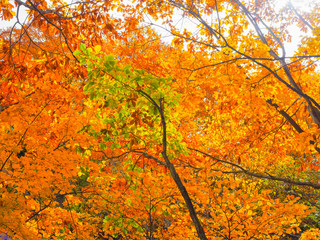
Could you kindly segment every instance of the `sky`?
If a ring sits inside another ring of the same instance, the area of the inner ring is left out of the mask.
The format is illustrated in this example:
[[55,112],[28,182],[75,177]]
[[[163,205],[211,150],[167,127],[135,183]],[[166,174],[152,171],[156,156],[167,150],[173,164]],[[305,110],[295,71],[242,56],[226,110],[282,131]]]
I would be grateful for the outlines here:
[[[274,0],[275,5],[279,10],[279,12],[281,8],[285,7],[288,2],[290,1],[296,9],[300,11],[304,11],[309,12],[312,7],[312,3],[315,2],[320,2],[320,0]],[[288,43],[285,43],[286,50],[287,52],[287,56],[292,56],[297,48],[301,38],[298,34],[292,34],[292,42]],[[14,17],[10,22],[6,21],[0,20],[0,28],[12,27],[13,25],[16,21],[16,17]],[[22,6],[20,7],[19,18],[20,22],[23,23],[27,17],[26,8]],[[172,38],[167,36],[169,35],[169,34],[161,28],[157,28],[156,31],[158,31],[163,37],[163,41],[168,42],[170,42]],[[297,29],[293,27],[292,30],[293,33],[297,32],[298,33]],[[9,0],[9,2],[13,4],[15,0]],[[76,0],[68,0],[65,2],[71,2]]]
[[306,11],[306,12],[310,11],[310,8],[312,8],[313,2],[320,2],[320,0],[275,0],[276,4],[278,7],[280,9],[290,2],[294,5],[295,8],[301,11]]

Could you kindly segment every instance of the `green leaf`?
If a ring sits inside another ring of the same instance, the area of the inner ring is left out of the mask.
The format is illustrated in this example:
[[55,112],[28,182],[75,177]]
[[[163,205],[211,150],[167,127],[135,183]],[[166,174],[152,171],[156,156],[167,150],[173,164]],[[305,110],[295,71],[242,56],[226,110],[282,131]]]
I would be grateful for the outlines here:
[[121,145],[115,142],[110,146],[111,150],[122,148],[121,147]]
[[134,220],[131,224],[132,227],[136,228],[140,227],[139,226]]
[[113,139],[109,136],[106,136],[102,139],[106,142],[108,142],[112,140]]
[[84,92],[88,93],[92,91],[89,91],[92,89],[90,89],[95,83],[94,82],[90,82],[86,84],[84,88]]
[[85,54],[86,50],[86,45],[84,44],[80,44],[80,48]]
[[104,150],[108,147],[107,146],[105,143],[101,142],[100,141],[99,146],[102,150]]
[[76,52],[75,50],[73,54],[76,56],[82,55],[80,54],[82,53],[78,50],[76,50]]
[[114,56],[113,55],[109,55],[105,57],[105,61],[108,62],[109,62],[114,60]]

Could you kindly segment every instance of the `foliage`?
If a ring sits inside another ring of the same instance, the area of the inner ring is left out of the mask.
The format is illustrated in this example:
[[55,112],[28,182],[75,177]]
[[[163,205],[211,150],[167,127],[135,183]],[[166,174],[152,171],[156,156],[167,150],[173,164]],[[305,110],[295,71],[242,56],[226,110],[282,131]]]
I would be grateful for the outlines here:
[[[9,236],[15,239],[257,239],[317,239],[319,234],[319,148],[320,125],[319,87],[317,63],[319,56],[319,6],[315,3],[309,12],[299,12],[291,3],[279,10],[274,5],[276,1],[247,0],[185,1],[80,1],[68,4],[61,1],[16,0],[12,2],[0,1],[0,12],[3,22],[16,18],[16,22],[10,29],[1,29],[0,48],[0,215],[0,236]],[[295,53],[287,53],[285,43],[291,40],[290,30],[293,25],[303,36]],[[22,8],[27,9],[28,17],[25,22],[21,20]],[[163,30],[172,36],[168,42],[162,37]]]

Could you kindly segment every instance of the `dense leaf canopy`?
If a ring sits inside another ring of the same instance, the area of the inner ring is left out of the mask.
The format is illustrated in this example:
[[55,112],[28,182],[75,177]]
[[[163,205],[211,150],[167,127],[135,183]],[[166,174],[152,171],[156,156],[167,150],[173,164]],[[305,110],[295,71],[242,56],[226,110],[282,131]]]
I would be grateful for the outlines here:
[[[276,0],[180,0],[92,1],[0,0],[0,23],[14,22],[12,26],[0,28],[0,238],[10,237],[14,239],[149,239],[215,239],[219,240],[288,239],[315,240],[320,238],[320,174],[320,87],[318,61],[320,57],[320,5],[315,2],[308,12],[302,12],[291,2],[279,8]],[[287,47],[292,39],[300,39],[294,50]]]

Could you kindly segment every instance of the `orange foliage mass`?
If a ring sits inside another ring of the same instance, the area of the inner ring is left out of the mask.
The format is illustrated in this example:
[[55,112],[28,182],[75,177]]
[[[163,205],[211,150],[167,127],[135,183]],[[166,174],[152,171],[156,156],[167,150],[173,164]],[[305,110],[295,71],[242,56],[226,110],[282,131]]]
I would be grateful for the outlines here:
[[[13,28],[0,30],[0,233],[16,239],[227,239],[318,239],[319,217],[320,89],[317,62],[319,58],[319,3],[308,13],[299,12],[292,4],[280,10],[274,7],[274,1],[251,0],[157,1],[80,1],[68,4],[60,0],[15,0],[14,5],[5,0],[0,0],[0,16],[4,22],[21,15],[22,8],[26,9],[28,16],[24,23],[19,17]],[[287,54],[283,43],[291,40],[290,29],[293,25],[304,34],[300,44],[293,56]],[[170,36],[170,41],[164,38],[165,33]]]

